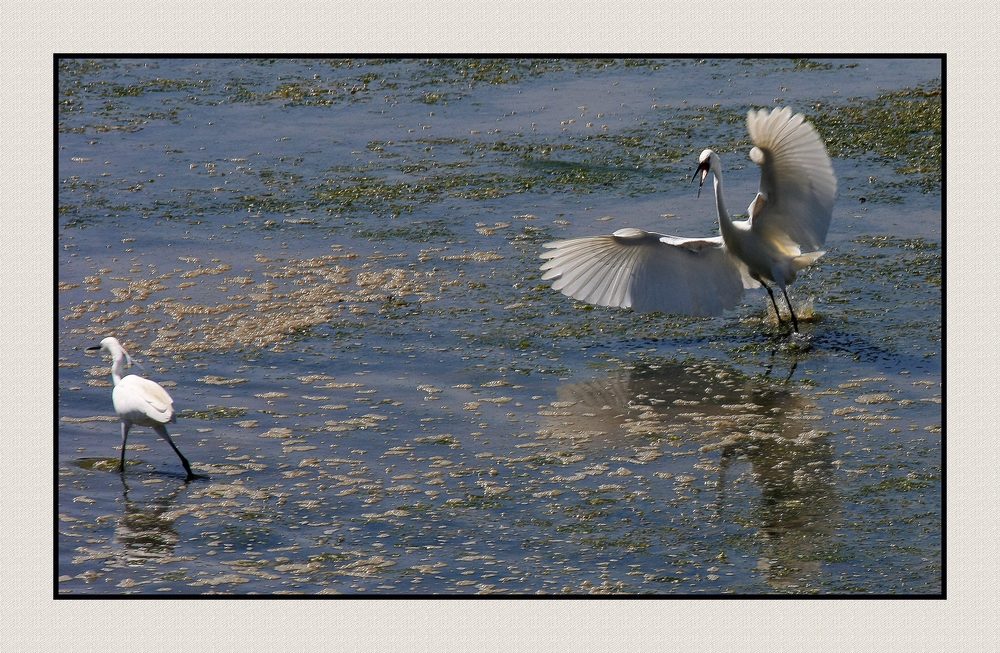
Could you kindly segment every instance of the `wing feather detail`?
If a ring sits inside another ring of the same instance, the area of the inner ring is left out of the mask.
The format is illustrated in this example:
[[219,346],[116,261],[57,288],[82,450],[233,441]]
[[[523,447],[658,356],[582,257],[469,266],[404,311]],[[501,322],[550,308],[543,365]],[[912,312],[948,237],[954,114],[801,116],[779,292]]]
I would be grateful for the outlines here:
[[553,288],[572,298],[596,305],[629,308],[642,312],[661,312],[695,316],[714,316],[738,305],[745,287],[755,286],[737,261],[725,248],[721,238],[684,238],[629,228],[620,230],[614,234],[551,242],[545,245],[542,279],[552,281]]
[[827,151],[816,129],[800,114],[792,114],[791,108],[748,111],[747,127],[754,145],[750,158],[761,167],[760,193],[763,201],[754,200],[751,223],[751,229],[787,250],[792,243],[803,253],[822,249],[829,228],[837,187],[837,183]]
[[112,395],[115,408],[118,413],[128,415],[134,421],[140,423],[147,420],[165,424],[174,420],[173,401],[167,391],[154,381],[135,375],[127,375],[115,387]]

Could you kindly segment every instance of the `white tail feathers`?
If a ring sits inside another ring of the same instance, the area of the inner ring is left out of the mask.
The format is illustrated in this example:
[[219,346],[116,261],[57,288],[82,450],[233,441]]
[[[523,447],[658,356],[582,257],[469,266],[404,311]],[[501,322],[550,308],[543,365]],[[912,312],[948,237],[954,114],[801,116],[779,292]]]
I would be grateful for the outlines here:
[[797,256],[792,259],[793,268],[797,272],[814,263],[827,252],[824,250],[818,250]]

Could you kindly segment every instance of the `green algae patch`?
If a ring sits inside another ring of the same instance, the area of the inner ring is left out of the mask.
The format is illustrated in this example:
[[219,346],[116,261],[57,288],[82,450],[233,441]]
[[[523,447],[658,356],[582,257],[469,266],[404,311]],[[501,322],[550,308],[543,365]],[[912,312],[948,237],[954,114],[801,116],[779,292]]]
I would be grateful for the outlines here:
[[864,486],[858,490],[858,495],[863,497],[873,495],[886,495],[896,493],[909,493],[924,489],[933,484],[941,481],[935,477],[913,477],[907,476],[887,479],[878,483]]
[[192,409],[184,410],[178,413],[178,417],[184,419],[215,420],[226,420],[239,418],[244,416],[249,412],[247,408],[239,407],[215,406],[199,410]]
[[850,104],[842,106],[818,105],[806,113],[824,139],[831,156],[842,158],[855,158],[872,155],[908,179],[923,192],[940,191],[942,177],[942,89],[939,84],[905,89],[882,94],[873,99],[856,99]]

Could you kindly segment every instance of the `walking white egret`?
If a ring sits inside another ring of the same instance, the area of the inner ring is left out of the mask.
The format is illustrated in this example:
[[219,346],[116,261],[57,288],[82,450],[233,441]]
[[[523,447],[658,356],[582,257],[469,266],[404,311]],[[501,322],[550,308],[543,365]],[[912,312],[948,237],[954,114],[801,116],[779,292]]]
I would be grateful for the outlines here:
[[122,373],[126,364],[131,365],[133,360],[115,337],[105,337],[98,346],[88,347],[87,351],[107,351],[112,357],[113,361],[111,371],[114,387],[112,393],[113,406],[121,422],[122,443],[120,461],[120,471],[124,474],[127,436],[133,425],[147,426],[152,427],[157,434],[168,443],[180,459],[187,474],[187,481],[195,478],[189,462],[179,450],[168,433],[165,424],[176,422],[172,399],[163,387],[151,380],[132,374],[123,377]]
[[747,112],[747,126],[753,145],[749,158],[761,168],[759,191],[749,206],[749,219],[733,220],[725,209],[720,157],[708,148],[701,153],[695,179],[700,173],[699,192],[710,171],[713,177],[721,236],[689,239],[626,227],[608,235],[556,241],[544,244],[543,280],[553,280],[552,287],[570,297],[596,305],[697,316],[716,316],[738,304],[745,290],[762,286],[768,292],[778,320],[782,322],[770,283],[780,288],[788,303],[793,329],[798,333],[798,322],[785,288],[795,280],[797,273],[820,258],[831,218],[837,184],[825,146],[813,126],[788,108]]

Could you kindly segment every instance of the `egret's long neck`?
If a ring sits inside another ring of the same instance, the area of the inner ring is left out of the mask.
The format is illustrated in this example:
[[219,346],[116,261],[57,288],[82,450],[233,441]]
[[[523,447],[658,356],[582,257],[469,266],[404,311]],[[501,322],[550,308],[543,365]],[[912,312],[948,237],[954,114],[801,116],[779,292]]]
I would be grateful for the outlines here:
[[121,380],[126,364],[126,354],[123,350],[119,350],[114,353],[113,363],[111,372],[114,385],[118,385]]
[[721,233],[723,237],[724,241],[732,239],[729,237],[734,231],[732,221],[726,208],[723,193],[723,184],[721,176],[721,169],[715,168],[713,176],[713,181],[716,199],[717,209]]

